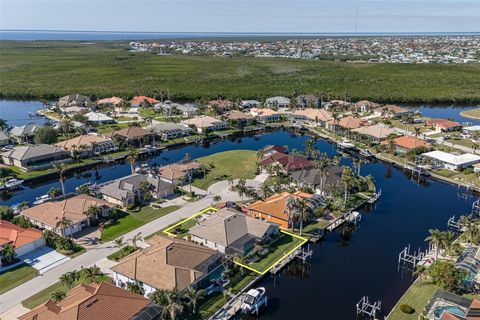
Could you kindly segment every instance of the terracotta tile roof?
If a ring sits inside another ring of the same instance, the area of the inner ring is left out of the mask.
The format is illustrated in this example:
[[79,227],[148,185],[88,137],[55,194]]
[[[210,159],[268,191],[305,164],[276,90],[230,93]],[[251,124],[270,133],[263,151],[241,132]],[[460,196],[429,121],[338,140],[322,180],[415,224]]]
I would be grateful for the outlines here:
[[71,220],[73,223],[77,223],[87,219],[85,213],[90,206],[100,206],[112,208],[114,206],[106,201],[89,196],[89,195],[82,194],[63,200],[46,202],[26,209],[21,212],[21,214],[52,227],[55,227],[57,222],[64,217]]
[[143,102],[145,101],[150,103],[153,104],[155,104],[161,102],[153,98],[145,96],[136,96],[132,98],[131,103],[131,104],[135,105],[139,105]]
[[279,113],[278,112],[268,108],[252,108],[251,107],[250,112],[253,116],[257,116],[261,117],[264,116],[268,116],[279,115]]
[[324,109],[305,108],[307,109],[299,110],[295,111],[294,114],[295,115],[299,116],[303,116],[311,120],[316,121],[316,120],[325,122],[332,119],[332,113]]
[[392,113],[390,114],[404,113],[408,112],[408,109],[395,105],[384,105],[386,106],[379,107],[375,109],[374,108],[374,112],[381,113]]
[[[413,149],[419,147],[431,148],[431,145],[425,141],[421,139],[417,138],[413,136],[402,136],[397,138],[393,139],[393,142],[395,145],[408,150]],[[387,146],[390,142],[386,140],[380,143]]]
[[225,116],[228,120],[252,120],[253,118],[253,116],[251,114],[242,112],[237,110],[233,110],[226,113]]
[[436,126],[442,128],[448,128],[459,127],[463,126],[460,123],[446,119],[436,118],[432,119],[429,119],[425,121],[425,124],[428,126]]
[[116,105],[120,104],[123,100],[122,98],[116,97],[114,96],[110,98],[105,98],[97,101],[97,104],[107,104]]
[[278,163],[284,170],[289,171],[312,168],[315,166],[315,162],[309,160],[304,157],[299,155],[278,153],[278,152],[270,155],[262,159],[259,163],[259,165],[264,167],[269,165]]
[[395,130],[385,125],[377,124],[378,125],[364,126],[354,129],[352,129],[352,132],[356,132],[363,135],[367,135],[378,139],[383,139],[387,137],[391,134],[395,134]]
[[330,124],[337,124],[337,125],[346,129],[354,129],[358,128],[362,126],[364,122],[362,119],[351,116],[347,116],[347,117],[342,118],[339,120],[334,120],[332,119],[327,122]]
[[288,197],[293,197],[307,199],[311,198],[313,195],[309,194],[298,191],[292,194],[287,192],[278,193],[264,200],[260,200],[246,207],[247,211],[254,211],[258,212],[275,217],[282,220],[288,221],[288,217],[286,211],[286,205]]
[[108,319],[123,320],[127,320],[147,306],[151,304],[150,300],[144,297],[119,288],[112,284],[107,282],[103,282],[99,284],[93,283],[89,285],[82,284],[70,290],[64,299],[58,302],[49,300],[31,311],[20,317],[20,320],[102,320]]
[[67,140],[56,143],[55,146],[68,150],[72,149],[73,145],[74,146],[78,147],[83,145],[84,146],[91,147],[92,143],[98,143],[111,141],[107,139],[99,136],[93,135],[80,135],[80,136]]
[[130,140],[135,139],[141,138],[152,134],[147,130],[140,127],[137,127],[133,126],[131,127],[125,128],[114,132],[112,133],[112,137],[117,135],[122,136]]
[[171,289],[176,288],[181,290],[192,283],[208,271],[208,266],[217,255],[215,251],[180,239],[170,239],[158,236],[151,238],[147,241],[151,246],[140,251],[135,252],[122,259],[119,264],[111,268],[111,270],[132,279],[136,279],[148,285],[158,289]]
[[10,243],[16,248],[19,248],[23,246],[36,241],[42,237],[42,232],[34,228],[30,228],[26,229],[11,223],[5,220],[0,220],[0,246]]

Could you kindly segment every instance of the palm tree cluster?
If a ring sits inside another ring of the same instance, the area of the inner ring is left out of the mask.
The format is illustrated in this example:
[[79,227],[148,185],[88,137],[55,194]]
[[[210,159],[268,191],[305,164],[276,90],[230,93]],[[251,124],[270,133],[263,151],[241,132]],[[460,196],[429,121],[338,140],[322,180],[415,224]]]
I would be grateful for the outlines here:
[[291,227],[293,233],[295,224],[300,223],[299,229],[300,235],[302,235],[303,227],[303,223],[309,220],[310,216],[312,212],[311,206],[309,205],[305,199],[292,196],[287,198],[286,205],[286,212],[289,220],[289,224]]
[[206,294],[204,290],[196,290],[188,286],[185,290],[180,291],[175,288],[172,290],[161,289],[156,291],[149,295],[149,298],[159,305],[163,307],[163,311],[161,315],[161,319],[168,319],[173,320],[182,318],[182,314],[186,311],[187,307],[194,315],[197,313],[197,307],[200,301],[201,301],[205,298]]
[[430,229],[429,231],[430,235],[424,241],[428,241],[431,246],[435,249],[435,260],[437,260],[439,252],[444,248],[445,255],[450,255],[454,250],[458,248],[458,244],[455,243],[456,237],[454,233],[450,231],[441,231],[437,229]]

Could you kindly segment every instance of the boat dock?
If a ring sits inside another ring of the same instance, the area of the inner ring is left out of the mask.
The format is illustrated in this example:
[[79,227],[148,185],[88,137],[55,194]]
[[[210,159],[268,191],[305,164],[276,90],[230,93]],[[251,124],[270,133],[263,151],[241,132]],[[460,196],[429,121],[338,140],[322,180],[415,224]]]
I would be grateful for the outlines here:
[[296,250],[287,256],[274,266],[270,271],[271,274],[275,274],[282,270],[285,266],[296,258],[297,258],[301,259],[304,264],[309,257],[310,259],[313,253],[308,244],[307,248],[305,248],[301,247]]

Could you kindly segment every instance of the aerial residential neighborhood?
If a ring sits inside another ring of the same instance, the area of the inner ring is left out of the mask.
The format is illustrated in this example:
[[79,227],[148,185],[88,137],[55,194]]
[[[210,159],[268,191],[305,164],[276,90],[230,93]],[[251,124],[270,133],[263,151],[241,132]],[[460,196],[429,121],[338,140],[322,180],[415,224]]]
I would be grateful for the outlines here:
[[236,319],[417,320],[480,320],[480,2],[475,0],[407,1],[259,1],[221,0],[170,1],[0,0],[0,320],[232,320]]

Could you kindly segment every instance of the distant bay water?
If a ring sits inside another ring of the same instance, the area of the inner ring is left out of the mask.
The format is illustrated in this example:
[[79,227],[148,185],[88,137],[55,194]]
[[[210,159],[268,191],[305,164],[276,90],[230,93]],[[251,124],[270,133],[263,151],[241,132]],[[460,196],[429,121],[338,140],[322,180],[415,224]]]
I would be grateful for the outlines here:
[[130,40],[157,40],[180,39],[230,38],[285,37],[343,37],[366,36],[448,36],[458,35],[469,36],[478,36],[480,33],[246,33],[224,32],[213,33],[191,32],[107,32],[85,31],[48,31],[12,30],[0,30],[0,40],[34,41],[47,40],[74,41],[109,41],[121,40],[125,41]]

